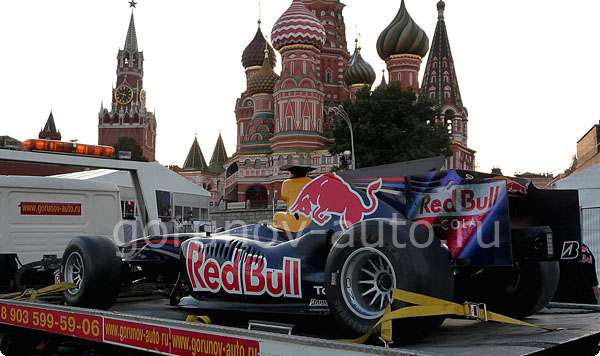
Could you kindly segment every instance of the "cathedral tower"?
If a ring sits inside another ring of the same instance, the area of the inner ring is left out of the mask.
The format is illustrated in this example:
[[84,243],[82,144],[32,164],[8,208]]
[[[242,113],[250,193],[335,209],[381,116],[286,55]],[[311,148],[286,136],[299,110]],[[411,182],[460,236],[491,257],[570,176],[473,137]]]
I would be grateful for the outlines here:
[[273,71],[271,63],[269,50],[265,48],[265,55],[261,69],[248,80],[248,94],[252,96],[254,108],[251,124],[248,128],[248,142],[239,146],[241,152],[248,151],[264,153],[271,153],[271,144],[270,140],[274,135],[274,109],[275,111],[273,92],[274,87],[280,76]]
[[144,58],[143,53],[138,48],[133,12],[132,11],[124,48],[118,51],[117,60],[117,75],[116,86],[113,90],[112,101],[110,109],[101,107],[99,114],[99,144],[113,146],[121,136],[128,136],[134,138],[141,147],[144,155],[149,161],[155,161],[156,139],[156,121],[154,113],[150,112],[146,109],[146,94],[143,84],[143,66]]
[[323,148],[330,141],[323,136],[324,128],[324,119],[323,108],[325,95],[323,83],[320,78],[321,52],[327,37],[325,30],[321,22],[304,4],[302,0],[294,0],[289,8],[274,25],[272,32],[273,47],[280,52],[282,59],[282,73],[279,81],[275,86],[274,96],[275,102],[275,136],[271,139],[273,152],[290,151],[314,150]]
[[[343,10],[345,6],[338,0],[303,0],[304,5],[316,16],[325,29],[326,35],[326,39],[324,44],[321,49],[320,58],[319,78],[323,82],[325,95],[324,104],[326,108],[339,105],[340,103],[349,98],[349,92],[344,83],[343,73],[347,70],[350,57],[347,46],[345,20],[344,22]],[[334,122],[327,122],[325,126],[327,130],[332,128]]]
[[246,145],[251,139],[252,134],[249,132],[252,125],[254,112],[254,103],[252,97],[248,90],[250,85],[249,81],[252,76],[261,70],[264,62],[264,55],[265,47],[268,51],[269,63],[271,70],[276,66],[276,57],[272,46],[266,40],[261,29],[261,20],[258,20],[258,29],[253,39],[244,50],[242,54],[242,64],[245,71],[247,88],[236,101],[235,111],[238,137],[237,138],[237,151],[246,151],[250,148]]
[[356,93],[361,89],[366,86],[370,88],[376,79],[376,74],[371,65],[362,58],[361,49],[358,44],[358,38],[355,41],[355,51],[350,61],[350,65],[344,75],[344,79],[350,90],[350,100],[356,100]]
[[446,169],[458,169],[475,170],[475,151],[467,147],[468,129],[468,111],[463,105],[446,27],[444,15],[445,4],[442,0],[437,3],[438,15],[438,20],[430,52],[423,79],[421,95],[433,98],[442,115],[441,119],[447,122],[451,129],[452,137],[451,149],[454,155],[446,160]]
[[414,21],[406,9],[404,0],[402,0],[400,9],[396,16],[384,31],[380,35],[377,42],[377,50],[379,55],[386,63],[389,74],[389,82],[400,81],[403,91],[411,87],[415,92],[419,91],[418,75],[423,58],[427,54],[429,47],[429,40],[426,34]]

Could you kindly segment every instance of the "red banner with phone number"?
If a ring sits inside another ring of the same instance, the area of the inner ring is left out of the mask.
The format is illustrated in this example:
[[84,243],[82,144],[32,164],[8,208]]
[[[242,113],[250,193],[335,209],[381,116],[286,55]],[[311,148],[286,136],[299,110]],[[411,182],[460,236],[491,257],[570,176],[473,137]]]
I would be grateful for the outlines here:
[[182,329],[171,328],[137,322],[132,322],[105,317],[68,312],[51,310],[25,306],[0,303],[0,323],[32,329],[94,341],[126,346],[149,351],[182,356],[190,355],[195,356],[232,355],[259,355],[260,345],[258,341],[208,334]]
[[103,341],[103,332],[102,317],[85,315],[21,306],[0,303],[0,323],[23,327],[58,334],[76,337],[99,342]]

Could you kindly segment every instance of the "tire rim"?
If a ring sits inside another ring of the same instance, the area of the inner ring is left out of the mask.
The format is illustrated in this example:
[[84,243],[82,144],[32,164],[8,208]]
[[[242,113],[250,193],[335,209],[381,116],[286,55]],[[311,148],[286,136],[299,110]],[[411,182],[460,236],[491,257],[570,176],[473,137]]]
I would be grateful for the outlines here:
[[392,265],[388,258],[381,252],[375,248],[363,247],[353,252],[345,261],[341,273],[341,288],[343,297],[346,304],[353,313],[359,317],[365,319],[375,319],[381,317],[384,313],[387,306],[392,300],[392,294],[396,284],[396,276]]
[[83,259],[81,255],[77,252],[72,252],[67,259],[65,266],[65,271],[64,275],[65,277],[65,281],[74,284],[78,287],[67,290],[70,294],[74,295],[78,293],[84,278],[84,268]]

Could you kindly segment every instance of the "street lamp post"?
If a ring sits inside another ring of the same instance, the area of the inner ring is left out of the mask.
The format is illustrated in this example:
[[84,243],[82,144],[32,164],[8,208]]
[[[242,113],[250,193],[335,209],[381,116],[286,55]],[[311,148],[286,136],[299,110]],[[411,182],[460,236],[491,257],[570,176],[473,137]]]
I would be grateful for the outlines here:
[[333,113],[337,115],[343,119],[348,126],[350,131],[351,145],[351,158],[350,169],[355,169],[356,167],[355,155],[353,135],[353,130],[351,122],[343,106],[341,104],[336,107],[331,107],[328,111],[329,113]]

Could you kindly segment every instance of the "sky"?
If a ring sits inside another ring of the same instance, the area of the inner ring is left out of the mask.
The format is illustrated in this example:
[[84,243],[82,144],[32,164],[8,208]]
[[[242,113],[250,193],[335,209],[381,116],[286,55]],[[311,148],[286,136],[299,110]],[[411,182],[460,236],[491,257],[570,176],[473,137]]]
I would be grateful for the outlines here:
[[[600,2],[589,0],[504,1],[446,0],[446,22],[463,101],[469,112],[469,146],[477,151],[476,160],[478,170],[487,171],[498,165],[506,175],[518,172],[559,173],[566,169],[576,151],[576,143],[600,118],[598,102],[600,71],[596,70],[600,51],[597,38],[600,33]],[[131,11],[127,0],[0,1],[0,135],[9,135],[21,140],[37,137],[51,110],[64,140],[76,139],[80,142],[97,143],[97,121],[101,102],[110,107],[112,89],[116,83],[116,55],[124,44]],[[163,165],[182,165],[196,134],[205,157],[209,160],[220,130],[229,156],[235,151],[236,130],[234,110],[235,99],[245,90],[245,77],[241,61],[242,51],[255,35],[259,13],[258,1],[248,0],[215,1],[195,0],[163,1],[139,0],[134,13],[139,47],[144,53],[145,86],[149,110],[155,110],[158,124],[157,159]],[[353,51],[357,25],[364,57],[376,70],[379,84],[385,64],[378,56],[375,47],[378,36],[394,17],[400,7],[400,0],[344,0],[349,51]],[[407,9],[417,23],[432,39],[437,19],[436,0],[406,0]],[[291,4],[291,0],[261,0],[262,33],[269,36],[274,23]],[[421,67],[421,79],[427,59]]]

